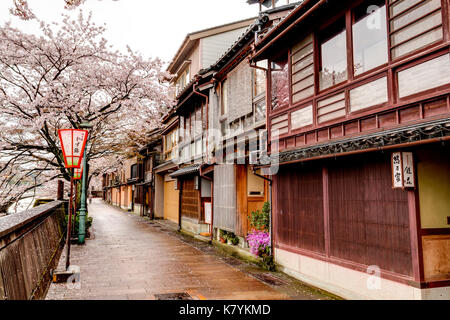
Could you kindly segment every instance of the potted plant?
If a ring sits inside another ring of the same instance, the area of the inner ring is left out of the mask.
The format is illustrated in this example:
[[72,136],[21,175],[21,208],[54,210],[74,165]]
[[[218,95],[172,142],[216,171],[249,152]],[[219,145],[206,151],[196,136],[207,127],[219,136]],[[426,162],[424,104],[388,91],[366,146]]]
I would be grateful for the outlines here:
[[249,245],[251,253],[261,258],[263,267],[269,270],[273,270],[274,268],[273,258],[271,250],[271,242],[269,230],[270,218],[270,202],[265,202],[263,206],[262,210],[257,210],[252,212],[248,218],[252,227],[252,231],[247,235],[246,239]]
[[227,243],[230,245],[235,245],[239,244],[239,238],[233,233],[228,233],[227,238]]
[[220,230],[219,234],[219,238],[221,243],[226,243],[227,241],[227,232],[223,230]]

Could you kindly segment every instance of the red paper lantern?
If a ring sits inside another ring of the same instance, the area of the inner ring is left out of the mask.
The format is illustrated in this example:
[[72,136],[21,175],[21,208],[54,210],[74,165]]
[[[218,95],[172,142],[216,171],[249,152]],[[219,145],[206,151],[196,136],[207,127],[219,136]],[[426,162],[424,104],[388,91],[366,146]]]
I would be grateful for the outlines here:
[[88,130],[70,129],[62,129],[58,131],[64,158],[66,168],[80,168],[88,136]]

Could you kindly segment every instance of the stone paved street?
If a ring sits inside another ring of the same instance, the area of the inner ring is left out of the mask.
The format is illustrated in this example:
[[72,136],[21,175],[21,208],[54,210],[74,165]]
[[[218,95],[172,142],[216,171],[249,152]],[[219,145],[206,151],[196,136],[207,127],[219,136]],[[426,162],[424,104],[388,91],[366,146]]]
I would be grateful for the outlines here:
[[[46,299],[157,299],[161,294],[186,293],[195,299],[331,299],[327,295],[289,279],[277,275],[272,286],[257,279],[255,275],[268,273],[256,267],[233,258],[220,255],[212,246],[184,236],[162,227],[158,224],[107,205],[100,200],[95,199],[89,211],[94,220],[91,239],[87,240],[85,246],[73,245],[71,251],[71,265],[80,267],[81,273],[80,288],[71,289],[65,284],[52,284],[47,295]],[[64,269],[65,257],[63,252],[58,267]]]

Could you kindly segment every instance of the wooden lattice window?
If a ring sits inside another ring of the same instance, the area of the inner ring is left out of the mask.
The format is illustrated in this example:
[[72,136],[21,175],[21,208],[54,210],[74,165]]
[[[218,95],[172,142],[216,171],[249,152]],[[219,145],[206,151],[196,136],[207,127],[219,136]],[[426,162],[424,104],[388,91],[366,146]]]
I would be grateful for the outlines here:
[[442,17],[441,0],[426,0],[428,1],[408,0],[399,1],[394,0],[390,0],[390,5],[389,9],[390,17],[390,26],[391,30],[390,37],[392,58],[397,58],[434,43],[443,39]]
[[292,53],[291,57],[292,69],[291,81],[292,85],[292,103],[295,103],[311,96],[314,94],[314,70],[313,47],[313,37],[311,33],[291,49]]

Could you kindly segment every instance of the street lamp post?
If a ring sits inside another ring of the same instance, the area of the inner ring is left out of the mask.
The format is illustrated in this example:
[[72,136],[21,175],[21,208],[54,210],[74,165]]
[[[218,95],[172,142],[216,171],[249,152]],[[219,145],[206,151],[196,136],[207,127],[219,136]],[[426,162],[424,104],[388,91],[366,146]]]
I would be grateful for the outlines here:
[[74,217],[73,219],[74,223],[72,227],[72,233],[75,237],[76,236],[75,232],[75,228],[77,213],[77,203],[78,187],[79,183],[76,183],[81,180],[84,166],[83,162],[82,161],[80,168],[76,168],[75,167],[73,176],[75,193],[74,206]]
[[[86,199],[87,197],[86,193],[87,179],[87,155],[85,151],[83,159],[83,166],[84,170],[82,172],[81,190],[81,194],[79,216],[78,242],[81,245],[85,243],[85,225],[87,209],[87,203]],[[84,129],[91,129],[93,126],[86,122],[81,124],[80,127]]]
[[66,242],[66,270],[68,270],[70,266],[70,247],[72,218],[73,204],[73,185],[74,177],[73,179],[74,170],[80,168],[81,164],[81,160],[84,154],[84,150],[86,145],[88,135],[88,131],[84,130],[70,129],[63,129],[58,131],[66,168],[69,169],[71,182],[69,209]]

